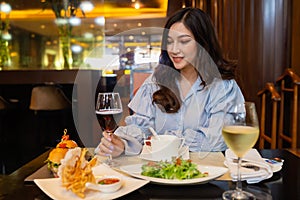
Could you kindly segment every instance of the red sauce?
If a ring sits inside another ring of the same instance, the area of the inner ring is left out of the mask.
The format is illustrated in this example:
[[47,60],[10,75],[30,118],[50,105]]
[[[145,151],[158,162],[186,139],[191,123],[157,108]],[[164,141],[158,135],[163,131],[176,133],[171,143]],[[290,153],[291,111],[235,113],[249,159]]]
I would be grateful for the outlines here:
[[119,181],[119,179],[115,178],[106,178],[101,180],[100,181],[99,179],[98,184],[104,185],[111,184],[115,183]]

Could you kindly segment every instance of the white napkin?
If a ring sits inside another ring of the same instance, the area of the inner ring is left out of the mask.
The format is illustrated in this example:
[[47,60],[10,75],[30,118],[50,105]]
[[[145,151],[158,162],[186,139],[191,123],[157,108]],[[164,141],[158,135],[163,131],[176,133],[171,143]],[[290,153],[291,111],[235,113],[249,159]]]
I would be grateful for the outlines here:
[[[243,181],[246,180],[248,184],[257,183],[265,179],[272,177],[273,173],[273,172],[270,165],[266,163],[264,159],[261,156],[256,149],[252,149],[247,152],[243,158],[242,166],[244,165],[254,165],[260,168],[257,172],[253,169],[247,168],[245,167],[241,167],[240,171],[241,173],[241,178]],[[229,149],[228,148],[225,152],[225,160],[224,164],[228,167],[233,181],[237,181],[237,163],[233,161],[238,157]]]

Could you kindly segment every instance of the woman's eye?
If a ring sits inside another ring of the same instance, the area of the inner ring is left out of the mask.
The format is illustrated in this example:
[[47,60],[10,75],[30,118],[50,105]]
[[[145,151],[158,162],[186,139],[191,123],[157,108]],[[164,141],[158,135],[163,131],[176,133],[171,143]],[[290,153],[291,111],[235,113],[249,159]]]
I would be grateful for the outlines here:
[[181,44],[186,44],[190,42],[190,40],[184,40],[179,42],[183,43]]
[[173,42],[174,41],[168,40],[167,39],[167,44],[172,44]]

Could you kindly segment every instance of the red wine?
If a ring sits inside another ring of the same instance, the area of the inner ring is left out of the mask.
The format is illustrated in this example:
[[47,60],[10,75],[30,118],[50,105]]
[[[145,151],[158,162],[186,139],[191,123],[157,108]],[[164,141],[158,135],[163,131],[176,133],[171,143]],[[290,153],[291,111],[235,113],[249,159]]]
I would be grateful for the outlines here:
[[96,113],[98,121],[103,131],[112,132],[118,127],[118,124],[121,119],[122,115],[122,111],[123,110],[119,109],[103,110],[99,109],[101,110],[97,110]]

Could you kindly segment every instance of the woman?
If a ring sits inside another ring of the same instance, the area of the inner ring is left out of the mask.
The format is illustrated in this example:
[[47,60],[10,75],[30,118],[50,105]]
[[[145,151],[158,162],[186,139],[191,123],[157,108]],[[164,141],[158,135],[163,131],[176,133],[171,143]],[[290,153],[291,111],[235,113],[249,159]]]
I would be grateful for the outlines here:
[[226,60],[222,55],[221,49],[216,36],[213,25],[208,15],[201,10],[196,8],[184,8],[170,17],[165,26],[162,41],[162,49],[159,64],[155,69],[154,73],[145,81],[129,104],[128,107],[134,111],[133,115],[126,117],[126,126],[119,127],[111,137],[104,132],[100,143],[94,152],[106,156],[110,154],[114,157],[122,154],[131,155],[139,154],[142,149],[144,139],[151,135],[148,129],[152,127],[160,134],[170,134],[185,138],[185,145],[189,146],[189,151],[222,151],[226,149],[221,132],[222,122],[224,118],[224,111],[232,101],[244,102],[244,98],[235,80],[235,73],[236,63]]

